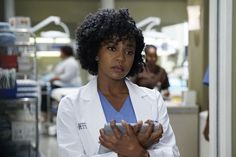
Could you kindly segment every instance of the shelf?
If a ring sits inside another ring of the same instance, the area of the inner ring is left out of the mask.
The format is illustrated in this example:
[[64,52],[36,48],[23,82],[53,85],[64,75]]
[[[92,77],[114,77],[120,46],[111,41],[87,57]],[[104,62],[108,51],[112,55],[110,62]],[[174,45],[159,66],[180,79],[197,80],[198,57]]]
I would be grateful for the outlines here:
[[30,102],[33,103],[37,102],[38,98],[36,97],[34,98],[22,98],[8,99],[0,99],[0,103],[8,103],[6,104],[15,103],[21,103],[19,104],[24,103]]
[[31,73],[35,72],[33,70],[32,71],[24,72],[16,72],[16,75],[18,76],[31,75],[29,76],[34,75]]
[[21,28],[14,29],[10,28],[12,29],[1,29],[0,32],[15,32],[28,33],[34,35],[29,29]]
[[9,140],[11,141],[5,141],[4,143],[0,143],[0,147],[3,146],[17,145],[26,146],[31,146],[32,148],[36,148],[36,146],[35,142],[29,141],[13,141]]
[[16,42],[14,46],[16,47],[19,46],[35,46],[35,43],[21,42]]
[[[7,99],[0,98],[0,116],[2,114],[7,116],[11,118],[11,123],[15,123],[15,130],[19,130],[21,134],[22,132],[19,126],[21,125],[23,130],[25,129],[27,133],[29,129],[32,134],[32,138],[27,134],[24,136],[18,136],[22,139],[17,139],[17,136],[12,137],[12,141],[7,141],[0,144],[0,156],[17,156],[15,151],[19,151],[22,155],[20,156],[30,157],[35,156],[33,157],[38,157],[39,137],[38,123],[39,121],[39,96],[40,92],[38,89],[38,85],[36,84],[37,91],[34,91],[34,93],[21,93],[19,92],[17,96],[26,96],[21,98],[15,98],[15,95],[9,95],[13,98],[5,98]],[[7,48],[1,53],[8,56],[13,55],[21,57],[22,58],[17,58],[19,63],[18,67],[20,70],[16,72],[16,79],[25,79],[29,78],[35,81],[37,80],[37,62],[36,45],[35,34],[29,29],[12,29],[8,30],[0,30],[0,32],[7,32],[15,34],[15,40],[14,45],[8,46],[1,46]],[[23,117],[21,122],[19,117],[17,118],[21,113],[24,115],[26,109],[30,117],[34,121],[28,121],[28,119],[23,119]],[[25,63],[30,63],[33,67],[28,71],[23,71],[24,69]],[[26,125],[20,124],[18,123],[28,123],[32,123],[32,127],[27,128]],[[14,63],[17,63],[17,60],[15,58]],[[5,152],[7,154],[1,154]]]
[[35,144],[31,144],[33,143],[29,141],[6,141],[8,142],[1,143],[0,146],[0,152],[1,156],[5,156],[12,157],[19,156],[16,154],[20,154],[25,157],[36,157],[38,153],[37,153],[38,151],[36,147],[35,148]]

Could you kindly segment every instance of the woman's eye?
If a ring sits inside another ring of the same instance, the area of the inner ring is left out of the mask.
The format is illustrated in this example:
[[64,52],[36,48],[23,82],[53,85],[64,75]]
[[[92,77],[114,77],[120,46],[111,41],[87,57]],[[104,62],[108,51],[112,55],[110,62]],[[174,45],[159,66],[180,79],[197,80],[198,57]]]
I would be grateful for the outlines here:
[[135,51],[133,50],[127,50],[126,53],[127,55],[131,55],[135,54]]
[[108,51],[109,50],[113,52],[116,51],[116,48],[114,47],[108,47]]

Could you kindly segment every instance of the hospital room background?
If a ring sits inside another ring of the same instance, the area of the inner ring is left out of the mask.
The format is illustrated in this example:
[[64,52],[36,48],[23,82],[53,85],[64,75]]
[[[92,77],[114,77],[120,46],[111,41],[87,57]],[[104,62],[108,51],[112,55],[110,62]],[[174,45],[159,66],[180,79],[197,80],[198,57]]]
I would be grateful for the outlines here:
[[[170,85],[169,89],[170,95],[165,99],[171,124],[175,134],[181,157],[224,157],[229,156],[236,157],[236,134],[235,115],[236,111],[235,84],[236,76],[235,72],[236,48],[235,44],[236,34],[232,29],[236,26],[236,11],[236,2],[232,0],[221,0],[217,1],[211,0],[0,0],[0,112],[0,156],[19,157],[57,157],[56,126],[56,117],[59,101],[67,94],[75,92],[79,87],[85,84],[94,77],[79,67],[80,82],[76,85],[53,89],[49,83],[44,82],[55,67],[61,61],[60,54],[60,46],[70,45],[76,53],[75,30],[87,14],[102,8],[128,8],[137,25],[143,32],[145,43],[155,45],[157,49],[158,60],[157,64],[164,68],[168,75]],[[210,114],[210,142],[205,139],[203,133],[209,112]],[[206,69],[209,69],[209,86],[204,85],[203,81]],[[5,74],[15,78],[15,82],[8,82],[2,78]],[[48,111],[42,114],[41,107],[43,102]],[[15,83],[17,84],[17,88],[10,86]],[[222,141],[225,147],[220,146]],[[6,89],[7,84],[10,88]]]

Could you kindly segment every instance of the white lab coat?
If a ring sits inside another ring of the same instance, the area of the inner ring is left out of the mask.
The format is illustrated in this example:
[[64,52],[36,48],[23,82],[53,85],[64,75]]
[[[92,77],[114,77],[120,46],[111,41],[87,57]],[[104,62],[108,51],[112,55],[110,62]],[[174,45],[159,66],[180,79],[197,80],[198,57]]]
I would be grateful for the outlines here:
[[79,71],[79,67],[78,60],[77,62],[73,56],[72,56],[70,57],[69,57],[60,62],[55,68],[53,72],[54,75],[59,77],[60,79],[60,81],[55,81],[55,84],[59,86],[68,86],[79,85],[80,83]]
[[[72,95],[69,95],[63,98],[60,102],[57,117],[57,137],[59,153],[59,157],[117,157],[117,154],[113,152],[102,154],[98,154],[99,146],[99,129],[103,128],[106,120],[101,104],[97,90],[97,77],[96,77],[86,85],[80,88],[77,92]],[[140,120],[145,121],[149,119],[159,121],[163,126],[163,136],[159,143],[154,145],[149,151],[150,157],[179,157],[179,151],[176,145],[175,137],[171,127],[169,123],[169,120],[167,112],[167,108],[160,94],[157,90],[152,90],[142,87],[137,86],[127,79],[125,80],[126,84],[128,88],[130,96],[136,116],[138,122]]]

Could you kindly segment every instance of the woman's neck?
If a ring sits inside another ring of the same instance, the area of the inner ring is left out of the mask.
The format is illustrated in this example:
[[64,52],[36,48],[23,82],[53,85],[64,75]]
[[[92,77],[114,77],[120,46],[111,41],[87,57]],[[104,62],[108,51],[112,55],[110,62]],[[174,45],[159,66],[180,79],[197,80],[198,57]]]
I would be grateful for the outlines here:
[[119,80],[117,80],[105,79],[98,76],[97,79],[97,83],[98,81],[97,85],[98,89],[105,95],[114,95],[119,94],[128,93],[128,89],[125,83],[125,79]]
[[147,66],[152,73],[155,69],[156,67],[156,64],[147,64]]

